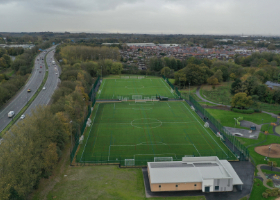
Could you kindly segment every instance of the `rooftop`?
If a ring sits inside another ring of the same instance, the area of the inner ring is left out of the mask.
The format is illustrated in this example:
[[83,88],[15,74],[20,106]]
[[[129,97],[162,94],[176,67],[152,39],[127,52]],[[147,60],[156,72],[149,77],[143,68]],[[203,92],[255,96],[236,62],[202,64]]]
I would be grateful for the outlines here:
[[216,157],[184,157],[182,161],[162,162],[148,162],[148,166],[150,171],[150,179],[151,183],[176,183],[197,182],[201,182],[206,179],[224,179],[233,178],[233,185],[242,185],[242,182],[231,165],[227,160],[220,160]]

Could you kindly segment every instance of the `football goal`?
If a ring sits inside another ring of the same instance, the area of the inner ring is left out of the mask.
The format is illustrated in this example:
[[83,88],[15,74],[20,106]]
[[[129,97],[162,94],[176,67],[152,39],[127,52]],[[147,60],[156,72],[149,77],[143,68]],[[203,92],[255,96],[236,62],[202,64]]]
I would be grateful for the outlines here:
[[142,95],[132,95],[132,100],[137,99],[142,99]]
[[173,161],[173,157],[154,157],[154,162],[164,162]]
[[135,159],[125,159],[125,166],[134,166],[135,164]]
[[143,99],[135,99],[135,103],[146,103],[147,100]]

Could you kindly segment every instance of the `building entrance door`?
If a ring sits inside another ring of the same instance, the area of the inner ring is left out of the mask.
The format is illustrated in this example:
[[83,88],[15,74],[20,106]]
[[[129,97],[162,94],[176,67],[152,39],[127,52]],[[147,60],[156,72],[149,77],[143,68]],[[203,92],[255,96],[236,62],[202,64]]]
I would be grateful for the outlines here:
[[210,187],[205,187],[205,192],[210,192]]

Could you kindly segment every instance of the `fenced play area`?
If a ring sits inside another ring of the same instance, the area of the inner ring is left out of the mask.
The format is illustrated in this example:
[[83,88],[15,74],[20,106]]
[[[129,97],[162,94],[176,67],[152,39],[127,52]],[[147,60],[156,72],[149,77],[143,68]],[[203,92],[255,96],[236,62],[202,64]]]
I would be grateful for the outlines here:
[[[174,102],[168,102],[147,100],[145,101],[124,101],[117,103],[95,103],[94,109],[91,115],[91,125],[86,130],[80,143],[75,159],[75,163],[91,163],[93,164],[118,163],[124,166],[145,166],[147,162],[179,160],[186,156],[217,156],[221,159],[233,160],[237,159],[231,151],[224,145],[220,136],[213,133],[209,127],[200,119],[194,110],[184,101]],[[156,81],[160,83],[160,79]]]
[[96,97],[98,100],[107,99],[129,100],[140,99],[152,99],[157,97],[155,96],[160,96],[167,97],[171,99],[176,99],[180,98],[180,94],[177,89],[173,87],[173,88],[169,86],[168,79],[164,79],[160,77],[155,77],[137,76],[120,76],[120,78],[111,78],[103,79],[100,87]]

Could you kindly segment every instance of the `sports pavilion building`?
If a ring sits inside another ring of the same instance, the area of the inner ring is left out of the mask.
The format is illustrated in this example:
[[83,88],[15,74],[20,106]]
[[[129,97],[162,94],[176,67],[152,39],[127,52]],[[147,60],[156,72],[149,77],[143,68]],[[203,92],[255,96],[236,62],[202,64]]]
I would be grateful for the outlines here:
[[158,162],[148,162],[147,168],[148,172],[150,187],[152,192],[175,191],[181,191],[202,190],[202,192],[220,192],[233,191],[233,186],[237,186],[237,190],[242,190],[243,183],[231,165],[227,160],[220,160],[216,157],[185,157],[180,161]]

